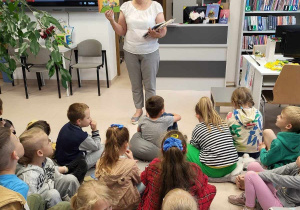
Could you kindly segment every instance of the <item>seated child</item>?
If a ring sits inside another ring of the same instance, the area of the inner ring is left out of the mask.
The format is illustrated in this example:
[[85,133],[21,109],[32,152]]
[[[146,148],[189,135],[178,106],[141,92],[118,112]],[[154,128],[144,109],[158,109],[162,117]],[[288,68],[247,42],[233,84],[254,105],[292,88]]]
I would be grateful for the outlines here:
[[[256,200],[264,210],[267,210],[272,207],[293,207],[300,206],[300,172],[299,174],[300,166],[300,155],[296,162],[291,163],[287,165],[271,170],[264,170],[259,163],[255,162],[250,163],[248,167],[248,171],[245,176],[245,192],[238,196],[234,195],[229,196],[228,199],[229,202],[235,205],[245,205],[244,209],[246,210],[255,209]],[[276,190],[274,186],[274,185],[276,185]]]
[[268,129],[264,130],[263,134],[264,138],[264,142],[259,146],[260,154],[260,160],[262,164],[268,167],[268,169],[273,169],[287,164],[295,161],[300,154],[300,107],[292,106],[288,106],[283,109],[280,115],[277,116],[276,125],[281,131],[276,136],[272,130]]
[[97,181],[93,180],[95,181],[89,181],[82,184],[79,188],[77,193],[72,197],[71,202],[71,206],[72,210],[111,210],[112,208],[111,203],[112,205],[112,191],[106,186]]
[[24,148],[25,152],[24,156],[20,158],[19,163],[24,166],[17,171],[17,176],[27,183],[29,186],[29,190],[28,195],[35,193],[39,194],[45,199],[47,208],[49,208],[64,200],[68,201],[76,192],[79,186],[79,183],[76,177],[70,174],[66,175],[61,174],[58,170],[58,167],[54,165],[53,161],[47,157],[53,154],[53,150],[50,142],[45,132],[39,128],[31,128],[23,133],[20,137],[20,140]]
[[164,199],[163,198],[162,210],[198,210],[198,208],[197,203],[195,199],[191,194],[186,191],[182,189],[177,188],[168,192]]
[[234,144],[238,152],[239,157],[243,156],[244,153],[248,153],[252,158],[256,159],[259,157],[260,153],[258,149],[258,145],[262,142],[262,116],[259,110],[257,110],[254,106],[253,98],[251,94],[250,90],[244,87],[239,87],[234,91],[232,95],[231,100],[234,110],[228,113],[225,121],[228,125],[234,140]]
[[[85,158],[88,168],[89,169],[94,166],[102,154],[103,148],[101,145],[101,141],[96,121],[92,120],[90,116],[90,109],[86,104],[82,103],[75,103],[69,106],[67,116],[70,121],[62,127],[60,131],[57,139],[56,148],[56,152],[55,156],[58,164],[63,165],[67,165],[75,160]],[[82,128],[90,126],[92,130],[92,136],[88,135],[88,133],[83,131]]]
[[208,183],[208,177],[202,173],[201,169],[197,164],[189,162],[186,159],[187,145],[184,137],[181,132],[172,130],[168,132],[163,139],[161,146],[162,158],[155,158],[149,165],[141,175],[142,182],[146,187],[142,197],[142,200],[139,205],[138,210],[156,210],[160,209],[164,198],[169,191],[176,188],[186,189],[197,201],[199,209],[208,210],[216,193],[216,188]]
[[[23,157],[24,153],[24,149],[18,138],[13,134],[9,128],[0,127],[0,152],[1,156],[0,163],[0,185],[6,188],[21,194],[26,201],[29,188],[27,184],[16,176],[15,172],[18,160]],[[19,196],[15,197],[19,199]]]
[[215,178],[223,177],[232,172],[236,167],[238,159],[238,155],[233,143],[233,140],[228,127],[222,119],[215,110],[211,101],[208,97],[202,97],[196,105],[195,107],[196,117],[198,118],[199,122],[194,129],[192,133],[192,138],[188,147],[187,160],[195,163],[199,165],[203,173],[210,177]]
[[[65,174],[65,173],[69,174],[73,174],[78,180],[81,184],[87,171],[87,165],[86,161],[82,158],[79,158],[77,159],[66,166],[58,167],[59,172]],[[47,135],[50,140],[49,136],[51,131],[50,125],[46,122],[48,121],[40,120],[34,120],[27,124],[26,130],[28,130],[34,127],[36,127],[42,129]],[[56,143],[51,143],[52,147],[55,153],[56,147]],[[54,155],[51,155],[53,156],[49,158],[53,158]]]
[[128,150],[129,134],[128,129],[122,125],[117,124],[113,124],[108,129],[106,133],[106,139],[105,148],[103,153],[101,157],[98,161],[96,167],[95,176],[100,182],[104,182],[114,193],[113,199],[115,200],[115,205],[113,205],[113,209],[124,210],[135,210],[140,202],[140,195],[138,190],[136,186],[141,183],[140,176],[140,171],[135,160],[133,158],[132,152]]
[[[4,118],[0,117],[0,127],[5,127],[10,128],[13,134],[16,134],[16,132],[12,122],[11,121],[7,119],[2,119]],[[3,112],[3,102],[0,98],[0,116],[2,116]]]
[[146,110],[148,115],[142,117],[139,121],[137,132],[132,137],[130,141],[130,148],[134,156],[134,157],[147,161],[151,161],[158,156],[160,151],[161,141],[164,135],[167,131],[170,126],[173,126],[173,124],[181,119],[181,116],[177,114],[173,114],[173,116],[166,116],[168,115],[161,116],[165,113],[164,100],[161,96],[151,96],[146,102]]

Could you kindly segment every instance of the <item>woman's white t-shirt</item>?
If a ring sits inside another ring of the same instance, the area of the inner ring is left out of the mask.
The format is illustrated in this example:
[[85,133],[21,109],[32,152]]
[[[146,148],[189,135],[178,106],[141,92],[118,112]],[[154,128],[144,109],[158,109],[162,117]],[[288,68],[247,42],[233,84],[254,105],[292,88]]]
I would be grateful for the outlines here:
[[157,1],[152,1],[150,7],[145,10],[139,10],[134,7],[131,1],[123,3],[120,9],[124,14],[127,26],[127,32],[125,36],[124,46],[124,50],[133,54],[148,54],[156,51],[159,47],[158,39],[149,37],[144,39],[143,35],[148,31],[148,29],[153,27],[156,23],[155,21],[158,14],[164,12],[162,7]]

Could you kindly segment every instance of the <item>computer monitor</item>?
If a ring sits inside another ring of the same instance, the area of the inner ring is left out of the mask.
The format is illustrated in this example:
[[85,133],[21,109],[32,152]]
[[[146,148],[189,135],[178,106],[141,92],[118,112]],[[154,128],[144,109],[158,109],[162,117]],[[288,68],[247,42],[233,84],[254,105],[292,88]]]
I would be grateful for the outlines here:
[[284,48],[284,44],[285,40],[286,32],[300,32],[300,25],[280,25],[276,27],[276,30],[275,37],[279,37],[281,38],[281,42],[276,43],[275,53],[278,53],[283,54]]
[[300,59],[300,31],[287,31],[285,35],[285,38],[283,44],[283,53],[284,57],[290,57],[294,58],[292,62],[296,62],[299,63]]

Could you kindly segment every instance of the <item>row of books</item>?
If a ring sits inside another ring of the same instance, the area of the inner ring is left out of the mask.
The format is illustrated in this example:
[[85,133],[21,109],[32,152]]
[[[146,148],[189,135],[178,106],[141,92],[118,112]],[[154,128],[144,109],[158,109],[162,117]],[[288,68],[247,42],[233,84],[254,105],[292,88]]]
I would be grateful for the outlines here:
[[299,6],[300,2],[299,0],[246,0],[246,11],[293,11],[298,10],[300,5]]
[[268,37],[275,37],[275,35],[267,36],[269,35],[255,35],[251,36],[243,36],[243,40],[242,47],[243,50],[249,50],[253,49],[253,45],[266,45],[267,43],[267,42]]
[[259,16],[245,16],[244,22],[244,26],[243,30],[246,31],[259,31],[276,30],[276,26],[279,25],[296,25],[296,17],[294,16],[269,16],[265,17]]

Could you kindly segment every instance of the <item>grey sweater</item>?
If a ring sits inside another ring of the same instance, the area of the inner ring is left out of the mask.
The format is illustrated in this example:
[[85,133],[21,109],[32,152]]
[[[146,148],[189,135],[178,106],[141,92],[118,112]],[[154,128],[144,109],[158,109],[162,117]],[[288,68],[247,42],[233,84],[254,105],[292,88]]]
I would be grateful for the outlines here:
[[300,206],[300,169],[296,164],[295,162],[272,170],[267,170],[263,172],[260,172],[259,175],[264,181],[273,183],[274,184],[280,187],[281,188],[277,191],[277,195],[281,202],[284,207],[291,207]]

